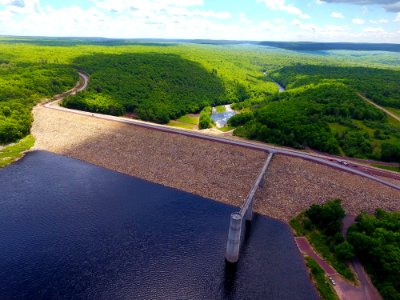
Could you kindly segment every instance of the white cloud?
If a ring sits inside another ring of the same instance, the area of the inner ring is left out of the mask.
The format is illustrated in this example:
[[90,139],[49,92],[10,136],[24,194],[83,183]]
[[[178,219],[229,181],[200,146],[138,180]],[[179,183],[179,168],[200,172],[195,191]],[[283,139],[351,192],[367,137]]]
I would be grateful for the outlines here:
[[397,14],[397,15],[394,21],[396,22],[400,22],[400,12],[398,13]]
[[344,18],[343,14],[339,12],[333,12],[329,15],[333,18],[341,19]]
[[366,27],[368,28],[364,28],[363,31],[363,32],[370,33],[385,33],[385,30],[383,28],[379,27]]
[[245,24],[243,25],[250,26],[252,23],[252,21],[248,19],[246,14],[242,12],[239,15],[239,19],[240,23]]
[[296,19],[291,22],[291,25],[293,25],[301,29],[302,30],[315,32],[317,30],[317,26],[313,24],[310,24],[304,23],[300,20]]
[[354,18],[352,21],[352,23],[357,25],[361,25],[365,24],[365,20],[358,18]]
[[350,26],[324,25],[314,24],[297,16],[292,22],[281,19],[271,19],[258,22],[246,15],[245,11],[233,17],[229,11],[218,11],[208,10],[202,5],[204,1],[190,0],[181,5],[182,1],[174,0],[103,0],[97,1],[98,5],[93,1],[92,7],[85,9],[76,5],[66,5],[62,8],[56,8],[50,5],[41,6],[39,0],[24,0],[24,6],[9,5],[12,1],[0,0],[2,4],[7,2],[6,8],[0,8],[0,35],[33,35],[56,36],[97,36],[119,38],[181,38],[249,40],[293,40],[334,42],[343,41],[361,42],[372,41],[400,43],[400,34],[396,28],[391,32],[381,32],[379,26],[366,28],[363,32],[362,26],[355,29]]
[[286,22],[286,20],[281,18],[277,18],[279,19],[274,19],[274,23],[278,24],[282,24]]
[[300,18],[303,19],[308,19],[311,17],[310,16],[304,13],[298,8],[294,6],[291,4],[287,4],[286,5],[285,0],[257,0],[257,2],[262,3],[264,3],[269,9],[274,10],[287,12],[287,13],[295,15]]
[[381,19],[377,20],[370,20],[368,21],[372,24],[387,23],[388,23],[388,20],[384,19]]

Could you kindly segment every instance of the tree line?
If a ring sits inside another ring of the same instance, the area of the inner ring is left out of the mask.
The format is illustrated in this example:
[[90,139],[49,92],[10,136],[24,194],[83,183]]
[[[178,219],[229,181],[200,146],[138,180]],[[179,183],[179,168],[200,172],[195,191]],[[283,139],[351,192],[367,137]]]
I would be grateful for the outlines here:
[[42,99],[67,90],[74,86],[79,78],[75,70],[70,66],[42,63],[37,64],[16,62],[8,59],[0,59],[0,144],[5,144],[17,141],[29,134],[31,125],[33,119],[31,113],[32,107]]
[[[63,105],[67,107],[116,115],[121,115],[125,113],[132,113],[141,119],[161,123],[166,123],[172,119],[176,119],[185,114],[198,112],[207,106],[221,104],[227,102],[224,84],[214,71],[210,72],[197,63],[184,59],[177,55],[153,53],[115,55],[101,54],[80,57],[76,61],[78,66],[90,74],[90,80],[86,93],[68,97],[63,101]],[[237,89],[238,97],[244,93],[243,89],[239,83]]]

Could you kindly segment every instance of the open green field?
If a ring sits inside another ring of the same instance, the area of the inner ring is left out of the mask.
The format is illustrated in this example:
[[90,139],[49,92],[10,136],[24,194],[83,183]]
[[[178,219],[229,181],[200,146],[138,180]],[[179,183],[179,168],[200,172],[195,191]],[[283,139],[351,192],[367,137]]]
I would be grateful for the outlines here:
[[372,164],[372,166],[386,170],[388,170],[398,172],[400,173],[400,166],[397,167],[393,166],[388,166],[376,164]]
[[198,125],[199,120],[199,116],[195,116],[185,115],[176,120],[179,122],[186,123],[194,125]]
[[169,121],[167,125],[173,127],[175,127],[185,129],[193,130],[196,127],[192,125],[191,124],[179,122],[172,120],[170,121]]
[[196,115],[191,115],[190,114],[182,116],[176,120],[170,120],[167,125],[169,126],[176,127],[180,128],[194,130],[192,129],[197,129],[199,122],[200,117]]
[[[222,111],[223,104],[232,103],[244,111],[253,112],[252,117],[245,120],[238,116],[230,126],[236,128],[234,134],[275,144],[300,148],[308,147],[322,151],[356,157],[396,161],[400,152],[400,124],[359,99],[358,91],[380,104],[398,111],[400,107],[399,65],[386,63],[398,59],[395,54],[386,53],[353,57],[354,52],[335,54],[322,56],[252,45],[207,45],[203,44],[116,42],[109,44],[93,43],[89,40],[49,39],[13,39],[1,38],[0,46],[0,145],[14,142],[29,134],[32,120],[30,111],[34,105],[43,99],[64,91],[74,86],[78,79],[77,70],[83,70],[91,76],[87,91],[66,98],[62,104],[67,107],[116,115],[133,114],[144,120],[167,124],[173,119],[187,129],[198,124],[198,120],[187,118],[189,114],[198,113],[208,106],[215,106]],[[287,93],[278,94],[278,89],[272,79],[287,87]]]

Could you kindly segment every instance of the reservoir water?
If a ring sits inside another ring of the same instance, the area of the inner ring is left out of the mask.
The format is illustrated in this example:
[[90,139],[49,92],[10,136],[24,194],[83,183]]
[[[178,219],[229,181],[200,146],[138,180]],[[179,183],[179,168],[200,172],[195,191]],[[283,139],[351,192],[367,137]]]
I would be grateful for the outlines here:
[[79,161],[46,152],[37,151],[28,154],[23,159],[12,165],[0,170],[0,299],[219,299],[317,299],[314,289],[310,283],[302,258],[296,247],[289,229],[284,223],[256,215],[251,229],[244,240],[237,267],[227,266],[224,261],[229,216],[236,208],[194,195],[108,170]]

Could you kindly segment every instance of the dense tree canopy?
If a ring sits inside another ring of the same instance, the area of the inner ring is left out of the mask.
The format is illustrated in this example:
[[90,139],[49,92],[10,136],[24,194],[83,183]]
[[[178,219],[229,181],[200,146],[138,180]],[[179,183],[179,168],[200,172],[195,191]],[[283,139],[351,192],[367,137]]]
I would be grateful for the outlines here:
[[[254,101],[250,99],[233,107],[252,111],[252,116],[247,112],[237,115],[230,120],[230,126],[237,126],[235,134],[252,139],[256,139],[271,143],[299,148],[310,148],[335,154],[343,154],[354,157],[380,159],[388,161],[399,161],[400,137],[400,124],[390,121],[386,114],[369,104],[358,95],[362,88],[372,90],[371,86],[377,86],[382,85],[384,90],[375,90],[380,99],[386,99],[387,103],[400,103],[397,92],[400,88],[400,83],[393,78],[399,71],[359,68],[327,67],[297,65],[293,67],[285,67],[269,74],[277,81],[289,88],[286,93],[265,97],[264,100]],[[385,92],[393,96],[384,97]],[[359,70],[358,78],[354,78]],[[368,85],[368,79],[373,82]]]
[[86,95],[71,96],[63,102],[65,106],[97,112],[120,115],[126,112],[134,113],[141,119],[162,123],[166,123],[171,119],[175,119],[187,113],[197,112],[207,105],[215,105],[224,102],[225,91],[223,84],[216,74],[206,70],[198,64],[184,59],[176,55],[151,53],[144,54],[129,54],[113,55],[101,54],[79,57],[76,61],[79,67],[89,73],[91,79]]
[[29,134],[32,120],[31,110],[34,105],[43,98],[62,92],[74,86],[77,80],[78,76],[75,70],[71,67],[65,65],[53,64],[48,64],[45,60],[35,64],[29,63],[14,62],[12,59],[1,58],[2,54],[0,51],[0,145],[18,140]]
[[289,88],[293,88],[305,85],[314,84],[330,80],[342,82],[358,91],[377,103],[389,107],[400,108],[400,91],[399,72],[394,70],[386,70],[374,68],[357,67],[322,66],[299,64],[295,64],[297,65],[284,67],[271,74],[273,78]]
[[357,255],[365,266],[367,270],[372,276],[373,281],[385,299],[400,299],[400,212],[386,212],[378,209],[374,215],[364,214],[359,215],[356,220],[356,224],[350,227],[348,234],[348,240],[354,247]]
[[314,204],[306,211],[306,215],[315,226],[324,233],[329,236],[333,236],[341,231],[342,224],[342,220],[345,216],[345,212],[341,205],[341,201],[338,199],[327,202],[325,205],[320,205]]

